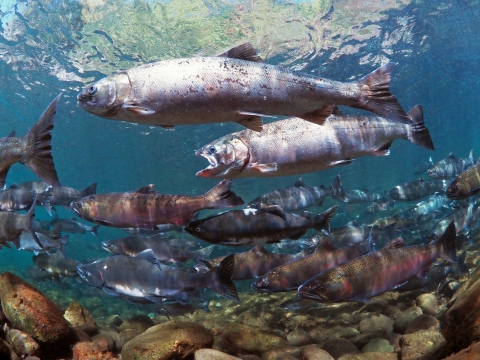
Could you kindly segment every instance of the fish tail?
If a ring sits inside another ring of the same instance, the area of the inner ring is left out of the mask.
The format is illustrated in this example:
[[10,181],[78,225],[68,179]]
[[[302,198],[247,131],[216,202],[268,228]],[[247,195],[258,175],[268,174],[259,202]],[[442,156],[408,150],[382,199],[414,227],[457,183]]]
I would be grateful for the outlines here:
[[341,179],[341,175],[339,174],[334,180],[332,184],[333,195],[332,196],[337,199],[341,201],[345,201],[347,197],[347,196],[343,188],[342,182]]
[[335,205],[318,215],[314,218],[314,225],[315,223],[314,229],[328,233],[330,233],[330,221],[333,216],[337,210],[339,205]]
[[410,121],[405,111],[399,103],[397,99],[390,91],[391,72],[395,63],[391,62],[381,67],[359,80],[359,85],[362,93],[360,102],[351,106],[353,107],[369,111],[389,119],[399,121],[403,123],[409,123]]
[[456,222],[452,221],[438,241],[434,241],[439,245],[441,257],[453,263],[457,263],[458,261],[456,254],[456,248],[455,244],[456,236],[456,230],[455,223]]
[[214,281],[211,288],[214,291],[228,299],[235,302],[239,302],[240,301],[237,290],[235,284],[232,279],[234,268],[234,254],[232,254],[227,256],[216,266],[212,270],[218,277],[218,281]]
[[22,160],[22,163],[31,169],[36,175],[49,184],[55,186],[61,186],[57,174],[54,164],[51,152],[52,151],[51,142],[51,132],[54,126],[54,120],[58,103],[62,94],[59,94],[52,102],[45,111],[39,120],[30,130],[25,136],[31,149],[29,153],[29,157]]
[[197,253],[201,259],[207,259],[211,254],[215,247],[215,245],[211,245],[204,248],[198,250]]
[[430,150],[434,150],[434,146],[428,129],[424,123],[423,109],[421,105],[416,105],[409,111],[408,115],[411,120],[412,126],[412,131],[408,139],[413,143],[417,145]]
[[34,230],[33,230],[35,225],[34,221],[35,219],[35,215],[34,213],[36,205],[36,196],[31,207],[27,213],[26,215],[25,213],[26,219],[24,229],[24,231],[30,233],[32,237],[36,242],[39,246],[39,247],[43,249],[43,246],[37,236]]
[[39,200],[41,204],[49,214],[50,216],[52,215],[51,196],[52,198],[53,188],[54,187],[50,186],[42,193],[37,196],[37,200]]
[[232,182],[231,180],[223,180],[217,185],[205,194],[205,198],[211,202],[211,208],[226,208],[238,206],[243,205],[244,203],[243,199],[230,190]]
[[91,234],[98,238],[98,234],[97,232],[99,227],[100,227],[99,223],[98,225],[93,226],[90,232],[93,233]]
[[67,245],[69,240],[69,236],[67,235],[65,235],[58,240],[59,244],[58,249],[57,247],[58,252],[60,252],[65,259],[66,257],[65,250],[65,246]]
[[82,189],[82,193],[83,197],[90,195],[92,195],[96,194],[97,182],[96,182],[94,183],[93,183],[89,186],[83,190]]

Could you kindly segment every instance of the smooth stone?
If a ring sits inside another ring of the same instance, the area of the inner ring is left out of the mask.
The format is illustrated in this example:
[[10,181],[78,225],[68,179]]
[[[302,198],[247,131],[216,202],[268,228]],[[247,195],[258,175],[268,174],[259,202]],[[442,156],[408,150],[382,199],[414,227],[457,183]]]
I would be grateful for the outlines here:
[[301,329],[296,329],[298,330],[291,331],[287,336],[287,340],[290,345],[295,346],[301,346],[311,344],[313,341],[309,333]]
[[132,316],[129,320],[124,321],[119,327],[120,331],[128,329],[141,330],[139,331],[143,332],[152,327],[156,325],[155,324],[154,322],[151,318],[146,315],[139,314],[141,315],[136,315]]
[[90,336],[89,336],[84,332],[82,330],[76,329],[74,327],[73,331],[74,330],[76,337],[76,342],[90,342],[91,340]]
[[259,355],[267,350],[278,347],[288,345],[288,341],[281,336],[271,332],[252,327],[239,323],[228,323],[224,328],[222,340],[238,355],[247,353],[251,353],[255,355]]
[[108,346],[108,350],[111,351],[115,351],[116,349],[116,343],[110,332],[105,331],[101,330],[97,335],[93,336],[91,340],[94,341],[97,339],[99,339],[103,338],[107,340]]
[[240,358],[227,354],[217,350],[211,349],[200,349],[195,352],[194,356],[194,360],[240,360]]
[[411,334],[404,334],[400,340],[401,354],[401,360],[411,360],[430,359],[446,342],[443,336],[437,331],[421,331]]
[[251,354],[246,354],[248,355],[243,355],[239,356],[240,359],[245,360],[260,360],[262,359],[258,356]]
[[118,349],[122,349],[124,345],[125,344],[129,341],[133,339],[143,333],[141,330],[127,329],[119,333],[118,340],[116,340],[116,348]]
[[360,321],[359,325],[359,329],[360,333],[366,332],[370,331],[374,329],[384,329],[388,332],[386,333],[391,333],[393,330],[393,326],[394,322],[388,317],[382,314],[381,314],[377,316],[375,315],[367,319]]
[[342,356],[348,354],[359,354],[360,352],[356,346],[350,341],[342,338],[338,339],[328,340],[322,345],[322,349],[329,353],[333,358],[337,359]]
[[[431,315],[424,314],[415,318],[409,325],[405,331],[404,334],[409,334],[417,332],[423,330],[436,330],[439,326],[439,322],[436,318]],[[433,329],[430,328],[435,328]]]
[[107,326],[113,326],[118,328],[123,322],[123,319],[118,315],[113,315],[109,317],[106,322]]
[[389,353],[394,351],[394,347],[392,346],[388,340],[381,338],[375,338],[371,340],[362,348],[362,353],[370,352],[374,352]]
[[351,338],[360,335],[360,333],[357,329],[349,327],[340,327],[328,338],[330,339],[343,338]]
[[436,296],[430,293],[426,293],[428,294],[423,294],[419,295],[416,299],[417,306],[421,308],[424,314],[433,315],[435,315],[437,311],[438,306],[438,302]]
[[403,334],[408,326],[410,322],[418,316],[423,314],[423,312],[420,307],[416,306],[412,306],[404,311],[395,321],[393,325],[393,330],[397,333]]
[[389,335],[388,330],[384,328],[379,328],[377,329],[373,329],[367,332],[362,333],[354,337],[349,339],[353,344],[359,348],[363,348],[366,344],[372,340],[372,339],[379,338],[387,339]]
[[65,312],[63,317],[74,327],[86,324],[92,324],[96,325],[95,320],[87,309],[83,307],[77,302],[73,301]]
[[108,351],[108,342],[105,338],[101,338],[95,340],[91,342],[85,342],[77,343],[73,348],[73,360],[104,360],[115,359],[115,357],[112,353]]
[[288,346],[284,346],[268,350],[262,353],[262,357],[261,355],[262,360],[277,360],[284,359],[287,357],[292,357],[294,358],[300,354],[300,348],[293,346],[292,346],[286,345]]
[[338,360],[397,360],[399,359],[397,353],[383,353],[367,352],[369,353],[364,353],[356,355],[346,355],[339,358]]
[[315,345],[306,345],[308,346],[303,346],[300,351],[300,359],[303,360],[334,360],[334,358],[326,351],[320,348],[319,346]]
[[393,351],[400,351],[400,346],[399,342],[402,336],[401,334],[396,333],[392,333],[391,335],[390,333],[387,339],[394,348],[395,350]]
[[32,336],[26,333],[19,330],[14,329],[10,329],[7,334],[7,338],[8,342],[12,345],[16,353],[24,357],[27,356],[33,356],[39,354],[39,345]]
[[79,330],[85,333],[89,336],[93,336],[97,334],[98,332],[98,328],[95,324],[91,323],[87,323],[74,327],[75,330]]
[[195,351],[202,348],[210,348],[214,340],[213,334],[202,326],[193,322],[172,321],[157,325],[150,328],[143,333],[129,341],[123,346],[121,354],[122,360],[144,360],[148,357],[157,360],[182,359],[194,354]]
[[5,315],[12,325],[12,327],[23,331],[29,334],[38,341],[48,346],[48,351],[55,351],[69,349],[71,344],[75,341],[75,334],[61,312],[50,299],[43,295],[38,290],[15,275],[5,271],[0,277],[0,298]]

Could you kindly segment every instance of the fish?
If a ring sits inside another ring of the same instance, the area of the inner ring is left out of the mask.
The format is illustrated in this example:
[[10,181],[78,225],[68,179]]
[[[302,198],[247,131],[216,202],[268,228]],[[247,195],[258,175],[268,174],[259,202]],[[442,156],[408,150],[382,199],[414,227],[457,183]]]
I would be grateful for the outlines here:
[[0,244],[4,245],[8,241],[12,242],[18,249],[21,234],[23,231],[28,232],[37,243],[37,245],[42,249],[42,244],[35,233],[32,226],[34,219],[35,201],[34,199],[32,206],[26,214],[22,214],[15,212],[0,212]]
[[426,172],[432,165],[434,165],[432,157],[431,158],[430,156],[428,161],[423,161],[417,165],[414,169],[413,173],[416,174],[422,174]]
[[385,197],[380,198],[380,199],[373,201],[371,205],[370,205],[364,210],[364,214],[376,214],[380,212],[384,212],[393,208],[395,204],[395,200],[393,199],[389,199]]
[[321,302],[362,301],[367,303],[370,298],[396,288],[415,276],[423,276],[434,260],[438,258],[443,258],[453,263],[457,262],[455,246],[456,230],[453,221],[447,228],[441,238],[437,242],[421,245],[405,246],[402,240],[395,240],[379,251],[361,256],[320,274],[310,279],[299,287],[298,292],[301,297]]
[[342,184],[341,175],[339,174],[335,179],[332,185],[333,192],[332,197],[337,200],[348,203],[361,203],[372,202],[380,199],[384,197],[384,195],[379,193],[371,192],[367,189],[359,190],[349,190],[345,191]]
[[9,136],[0,138],[0,188],[4,189],[7,175],[11,165],[18,163],[25,165],[40,178],[53,186],[61,186],[54,164],[52,155],[51,138],[51,132],[54,126],[54,122],[57,106],[62,94],[59,94],[51,103],[47,108],[38,121],[23,137],[15,137],[15,132],[11,132]]
[[406,201],[417,200],[422,198],[426,196],[433,195],[438,192],[443,192],[446,190],[447,182],[444,180],[426,181],[421,178],[414,181],[395,186],[394,188],[389,191],[389,195],[395,200],[402,201]]
[[203,209],[209,209],[233,207],[243,205],[244,201],[231,190],[231,181],[225,179],[205,194],[200,196],[174,195],[162,195],[153,190],[153,185],[145,186],[134,192],[98,194],[85,197],[80,200],[72,202],[72,208],[79,217],[92,222],[106,226],[122,228],[135,227],[154,229],[156,225],[169,223],[177,225],[187,225],[194,217],[194,213]]
[[472,149],[468,158],[464,159],[455,157],[453,153],[450,153],[446,159],[441,160],[430,167],[427,171],[428,176],[435,179],[443,179],[448,178],[455,177],[475,165],[476,161],[474,160],[473,153]]
[[306,186],[301,178],[295,182],[293,187],[282,188],[264,194],[254,199],[247,204],[246,208],[255,208],[259,209],[266,205],[278,205],[286,212],[293,212],[303,210],[314,205],[322,206],[324,199],[328,196],[332,195],[333,191],[331,187],[327,188],[322,185],[318,187]]
[[476,165],[470,168],[459,175],[451,182],[446,190],[445,195],[450,199],[459,200],[468,198],[474,196],[480,192],[480,159],[476,164]]
[[172,231],[181,232],[183,231],[183,226],[176,225],[170,224],[157,224],[156,227],[159,230],[153,230],[141,228],[124,228],[123,230],[127,233],[133,235],[138,235],[149,236]]
[[213,245],[205,247],[199,250],[193,251],[187,249],[183,247],[173,246],[160,236],[152,236],[148,237],[140,236],[130,236],[102,242],[101,245],[103,249],[114,255],[121,255],[136,256],[143,251],[149,249],[150,249],[158,262],[165,263],[169,262],[172,263],[183,262],[190,259],[195,260],[204,260],[209,257],[215,246]]
[[37,237],[41,243],[41,247],[37,244],[36,240],[32,238],[31,234],[23,232],[20,237],[17,249],[21,250],[34,252],[36,254],[40,253],[49,252],[53,249],[55,249],[59,252],[65,257],[65,246],[68,244],[69,236],[64,236],[58,239],[51,238],[40,233],[36,233]]
[[55,228],[59,226],[59,232],[77,233],[84,234],[87,232],[89,232],[96,237],[99,237],[97,232],[100,225],[91,226],[78,222],[75,218],[69,219],[60,219],[57,214],[50,222],[50,225]]
[[225,258],[218,266],[211,268],[208,272],[200,274],[182,269],[156,263],[155,258],[149,249],[134,257],[123,255],[115,255],[91,263],[78,266],[78,274],[89,284],[102,289],[109,295],[133,298],[146,299],[152,302],[162,304],[165,299],[175,299],[180,301],[179,297],[182,293],[200,288],[208,288],[233,301],[239,301],[238,295],[235,285],[231,279],[234,263],[234,258],[233,254]]
[[356,243],[343,248],[338,249],[332,245],[328,249],[319,247],[315,252],[302,258],[286,263],[275,268],[264,274],[251,284],[252,289],[257,292],[279,292],[293,290],[297,290],[297,288],[308,280],[322,272],[332,268],[352,259],[375,250],[371,233],[369,237],[365,242]]
[[433,195],[421,202],[417,204],[410,210],[413,215],[417,216],[435,211],[443,207],[445,207],[450,200],[442,193],[438,193]]
[[78,276],[77,271],[77,267],[82,264],[78,261],[64,257],[60,252],[58,252],[51,254],[41,254],[33,256],[32,259],[35,265],[41,270],[49,274],[53,277],[74,277]]
[[50,202],[53,190],[53,187],[47,184],[48,185],[46,189],[40,193],[38,193],[24,189],[16,185],[12,185],[8,188],[4,190],[0,190],[0,211],[14,211],[23,210],[31,207],[34,201],[41,204],[51,216],[51,202]]
[[200,309],[206,312],[210,312],[208,305],[208,301],[203,302],[198,304],[194,303],[181,304],[177,302],[172,303],[168,303],[162,304],[160,308],[155,309],[155,312],[161,315],[166,316],[170,321],[172,316],[184,316],[188,314],[193,314],[195,311]]
[[310,213],[296,214],[284,213],[279,206],[274,205],[263,209],[251,209],[235,210],[192,221],[189,225],[185,227],[185,231],[198,238],[208,242],[216,244],[237,246],[244,245],[262,245],[270,243],[275,243],[286,238],[297,239],[306,233],[309,229],[313,228],[320,231],[329,231],[329,223],[338,206],[334,206],[314,217]]
[[422,107],[418,104],[409,113],[410,119],[406,123],[373,116],[359,116],[331,115],[321,127],[299,118],[291,118],[266,124],[260,133],[248,129],[230,134],[209,143],[196,151],[196,156],[204,157],[211,164],[206,168],[197,172],[195,176],[204,177],[227,178],[262,177],[274,177],[314,172],[352,163],[354,159],[368,155],[377,156],[386,156],[394,139],[407,139],[415,144],[427,149],[435,149],[428,130],[424,124]]
[[250,43],[245,43],[215,57],[197,57],[166,60],[143,65],[115,73],[83,88],[77,97],[79,107],[98,116],[109,119],[171,128],[177,125],[216,123],[228,121],[236,122],[254,131],[262,131],[262,117],[273,117],[277,115],[296,116],[316,124],[323,124],[333,109],[333,104],[353,107],[369,111],[396,121],[408,123],[407,115],[389,88],[393,63],[389,63],[374,71],[356,82],[345,83],[334,81],[268,64],[263,63]]

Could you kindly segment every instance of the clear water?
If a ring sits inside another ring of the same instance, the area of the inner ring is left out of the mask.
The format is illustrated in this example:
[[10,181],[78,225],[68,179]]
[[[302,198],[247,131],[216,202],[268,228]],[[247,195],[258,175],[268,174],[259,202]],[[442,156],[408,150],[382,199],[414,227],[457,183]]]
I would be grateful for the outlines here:
[[[304,175],[303,180],[309,185],[330,184],[338,173],[342,173],[344,183],[350,188],[367,188],[373,191],[382,191],[416,178],[412,168],[432,156],[435,161],[445,157],[451,152],[465,158],[472,148],[476,155],[480,155],[478,126],[480,79],[477,74],[480,54],[479,28],[480,4],[478,0],[465,0],[457,2],[393,0],[355,1],[351,0],[274,1],[260,0],[173,0],[169,1],[153,0],[55,0],[1,0],[0,5],[0,107],[1,111],[0,134],[4,137],[14,129],[19,136],[29,130],[56,94],[63,93],[53,132],[53,156],[61,183],[81,190],[93,182],[98,182],[98,192],[131,191],[153,182],[160,193],[202,194],[219,182],[213,179],[196,178],[194,173],[208,165],[205,160],[194,156],[194,151],[209,141],[242,128],[234,123],[178,127],[173,131],[104,119],[85,112],[76,105],[76,95],[84,85],[119,70],[154,61],[182,57],[219,54],[231,46],[250,41],[267,62],[332,79],[345,81],[357,79],[390,60],[396,63],[391,89],[406,110],[421,102],[436,150],[432,153],[401,140],[395,141],[389,157],[364,157],[345,167]],[[136,311],[143,308],[110,297],[100,292],[89,293],[73,281],[63,288],[54,283],[37,285],[65,306],[72,299],[77,299],[93,311],[100,304],[115,303],[114,313]],[[71,236],[66,255],[78,260],[104,257],[105,253],[92,250],[86,245],[122,236],[123,231],[101,227],[99,240],[90,234]],[[233,190],[248,201],[267,191],[292,185],[297,176],[267,179],[242,179],[234,181]],[[12,271],[27,279],[25,269],[32,264],[30,253],[4,248],[0,253],[0,270]],[[15,164],[9,172],[7,185],[35,179],[34,175],[22,165]],[[340,226],[356,217],[360,208],[339,204],[344,215],[333,218],[333,226]],[[59,208],[60,217],[72,217],[73,213]],[[38,209],[37,218],[49,218],[43,209]],[[323,208],[335,203],[328,199]]]

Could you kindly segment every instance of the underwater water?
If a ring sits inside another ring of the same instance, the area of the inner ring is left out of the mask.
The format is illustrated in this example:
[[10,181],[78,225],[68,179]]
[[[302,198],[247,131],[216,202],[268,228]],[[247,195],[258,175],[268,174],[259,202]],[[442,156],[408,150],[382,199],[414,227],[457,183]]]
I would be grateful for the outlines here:
[[[380,193],[419,178],[429,179],[426,173],[414,175],[414,168],[431,157],[435,163],[452,153],[465,159],[473,148],[474,157],[480,155],[478,123],[480,79],[477,73],[480,54],[479,28],[480,4],[477,0],[439,1],[380,0],[367,1],[341,0],[301,0],[285,1],[263,0],[70,0],[0,0],[0,135],[7,136],[13,129],[19,137],[32,127],[52,100],[62,92],[52,134],[52,155],[61,184],[80,190],[97,181],[97,193],[133,191],[151,183],[160,194],[202,195],[218,183],[219,179],[196,177],[196,173],[209,165],[206,159],[194,155],[195,151],[211,141],[245,128],[234,122],[177,126],[172,130],[156,126],[109,120],[85,111],[77,105],[77,95],[84,87],[117,71],[156,61],[186,57],[215,56],[236,45],[249,41],[266,63],[342,82],[355,81],[388,62],[395,63],[392,74],[391,90],[406,112],[419,103],[423,107],[425,123],[429,130],[436,150],[430,151],[400,139],[393,142],[389,156],[365,156],[354,160],[352,164],[311,173],[267,178],[241,178],[233,180],[232,190],[247,203],[263,193],[290,186],[301,176],[307,186],[330,186],[339,173],[346,189],[364,189]],[[116,314],[126,318],[139,313],[155,317],[155,305],[136,304],[109,295],[77,277],[52,281],[38,281],[27,275],[27,269],[33,265],[31,252],[3,247],[0,252],[0,272],[9,271],[34,285],[64,309],[75,299],[100,320]],[[216,304],[224,309],[215,326],[230,322],[235,311],[252,310],[260,318],[263,304],[273,301],[279,303],[295,296],[295,291],[281,294],[254,293],[250,286],[253,280],[236,281],[241,306],[207,290],[206,296],[214,313]],[[65,250],[67,257],[86,263],[109,256],[100,247],[100,242],[128,235],[120,229],[100,225],[98,235],[73,233]],[[315,215],[335,205],[340,206],[330,222],[333,229],[354,220],[361,224],[370,224],[376,219],[413,206],[420,201],[398,202],[390,212],[364,215],[367,204],[350,204],[327,197],[322,205],[308,209]],[[7,175],[6,186],[39,179],[27,167],[14,163]],[[292,330],[301,327],[301,319],[292,320],[291,313],[281,322],[281,313],[276,313],[274,322],[257,322],[258,326]],[[211,257],[247,250],[251,247],[216,246]],[[91,225],[63,206],[56,206],[57,216]],[[402,236],[411,243],[423,243],[416,232],[401,229],[393,237]],[[194,238],[185,232],[173,232],[166,235],[192,242]],[[39,205],[35,212],[36,219],[49,220],[51,216]],[[340,107],[345,114],[369,114],[362,110]],[[311,316],[335,317],[335,307],[331,309]],[[201,218],[226,210],[206,210],[199,213]],[[279,250],[273,246],[270,251],[299,252],[297,248]],[[209,314],[200,312],[197,319],[201,324]],[[347,312],[360,309],[347,303]],[[475,270],[473,259],[469,265],[471,272]],[[272,118],[264,118],[264,123],[273,122]],[[304,238],[315,234],[311,229]],[[305,309],[302,316],[314,310]],[[199,248],[209,243],[199,242]],[[371,312],[382,311],[372,307]]]

